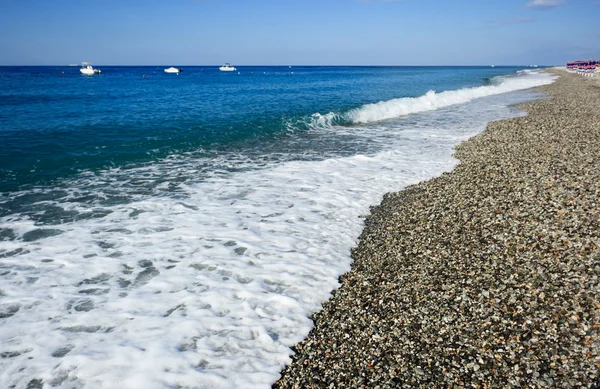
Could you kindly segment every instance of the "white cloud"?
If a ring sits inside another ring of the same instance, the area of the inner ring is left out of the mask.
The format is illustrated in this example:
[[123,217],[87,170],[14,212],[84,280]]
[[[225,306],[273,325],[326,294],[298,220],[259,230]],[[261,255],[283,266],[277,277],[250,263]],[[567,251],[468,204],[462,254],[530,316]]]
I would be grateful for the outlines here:
[[526,4],[526,7],[542,9],[547,9],[562,6],[567,4],[566,0],[533,0]]

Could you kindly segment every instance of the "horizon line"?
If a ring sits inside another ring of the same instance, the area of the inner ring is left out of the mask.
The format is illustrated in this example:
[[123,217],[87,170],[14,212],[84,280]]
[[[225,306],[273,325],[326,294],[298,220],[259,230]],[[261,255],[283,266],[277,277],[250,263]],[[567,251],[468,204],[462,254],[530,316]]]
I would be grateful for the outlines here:
[[[376,64],[366,65],[341,64],[335,65],[320,64],[302,65],[287,64],[273,65],[263,65],[259,64],[251,65],[243,64],[241,65],[233,65],[237,67],[323,67],[527,67],[536,66],[540,67],[555,66],[560,66],[555,64],[547,65],[549,64],[539,65],[535,64],[527,65],[501,64],[502,65],[488,64],[447,65],[374,65]],[[76,64],[52,64],[40,65],[22,64],[4,65],[0,64],[0,67],[77,67],[81,66],[81,62]],[[154,64],[96,64],[89,62],[97,66],[124,67],[163,67],[174,66],[176,65]],[[196,64],[192,65],[177,65],[175,66],[188,67],[219,67],[223,64]]]

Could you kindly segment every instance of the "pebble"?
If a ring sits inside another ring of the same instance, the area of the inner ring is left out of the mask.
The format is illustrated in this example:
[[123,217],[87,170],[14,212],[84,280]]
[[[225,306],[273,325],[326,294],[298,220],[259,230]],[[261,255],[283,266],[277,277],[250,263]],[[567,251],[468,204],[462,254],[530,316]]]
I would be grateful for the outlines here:
[[385,196],[381,204],[371,209],[358,245],[352,252],[353,268],[340,278],[341,286],[313,317],[315,326],[307,338],[292,348],[296,354],[272,388],[553,388],[600,388],[600,129],[600,82],[562,72],[554,84],[538,88],[551,98],[520,105],[530,115],[491,123],[483,133],[458,146],[455,155],[461,162],[452,172]]

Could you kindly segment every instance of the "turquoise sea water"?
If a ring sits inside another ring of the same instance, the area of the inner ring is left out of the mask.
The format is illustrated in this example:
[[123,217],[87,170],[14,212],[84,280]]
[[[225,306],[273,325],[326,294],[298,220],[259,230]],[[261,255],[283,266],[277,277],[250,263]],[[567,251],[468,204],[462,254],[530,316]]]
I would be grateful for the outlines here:
[[[514,73],[518,68],[413,67],[238,67],[238,72],[230,73],[221,72],[215,67],[187,67],[178,75],[164,73],[163,67],[102,67],[102,74],[95,77],[82,76],[76,67],[5,67],[0,69],[0,188],[3,192],[38,184],[49,184],[82,171],[95,171],[115,166],[127,167],[159,160],[170,155],[202,151],[198,158],[210,158],[211,153],[235,151],[255,153],[266,146],[273,152],[321,153],[312,145],[293,147],[292,143],[304,141],[311,126],[311,115],[315,113],[343,113],[366,104],[403,97],[417,97],[431,90],[440,91],[485,85],[494,77]],[[341,142],[337,144],[320,145],[327,151],[340,154],[360,152]],[[352,125],[349,121],[339,120],[339,125]]]
[[338,277],[350,268],[350,252],[363,228],[363,217],[385,194],[451,170],[457,162],[452,156],[454,146],[483,130],[489,121],[525,114],[511,105],[543,97],[530,88],[552,82],[552,76],[521,67],[239,67],[237,72],[223,73],[215,66],[184,67],[180,75],[163,73],[164,67],[100,67],[102,75],[84,76],[75,67],[0,67],[0,356],[0,387],[25,387],[40,382],[56,388],[269,388],[292,353],[290,346],[303,339],[313,326],[309,317],[338,285]]

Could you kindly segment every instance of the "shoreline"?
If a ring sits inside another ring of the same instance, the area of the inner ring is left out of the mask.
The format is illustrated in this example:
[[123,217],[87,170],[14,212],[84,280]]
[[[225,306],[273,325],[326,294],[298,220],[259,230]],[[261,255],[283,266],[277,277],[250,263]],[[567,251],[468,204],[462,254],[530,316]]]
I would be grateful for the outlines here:
[[456,147],[455,157],[461,161],[454,171],[385,196],[380,205],[371,208],[357,247],[352,250],[352,269],[340,277],[341,285],[313,316],[315,326],[306,339],[294,347],[295,355],[272,388],[371,388],[472,386],[477,387],[540,387],[573,386],[594,387],[600,384],[600,221],[600,108],[600,84],[591,78],[554,72],[561,77],[552,84],[537,88],[552,98],[518,105],[529,115],[488,123],[486,130]]

